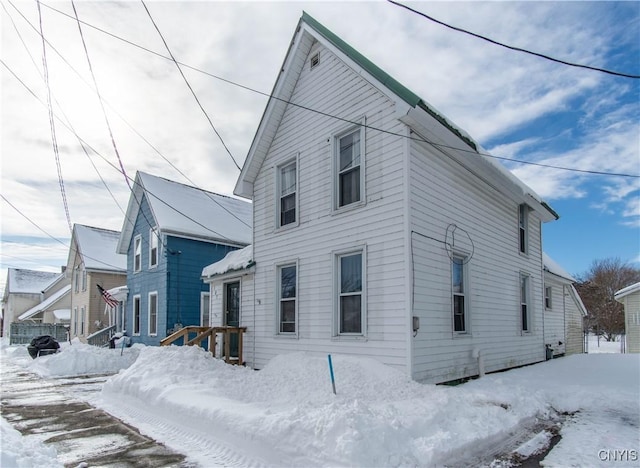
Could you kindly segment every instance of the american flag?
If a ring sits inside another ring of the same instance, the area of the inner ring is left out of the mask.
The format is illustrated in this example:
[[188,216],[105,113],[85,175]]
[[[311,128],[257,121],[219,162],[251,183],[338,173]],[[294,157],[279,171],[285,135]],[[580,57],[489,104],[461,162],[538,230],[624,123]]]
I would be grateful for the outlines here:
[[112,307],[116,307],[118,305],[119,301],[114,298],[111,294],[99,285],[97,285],[97,287],[102,297],[107,304]]

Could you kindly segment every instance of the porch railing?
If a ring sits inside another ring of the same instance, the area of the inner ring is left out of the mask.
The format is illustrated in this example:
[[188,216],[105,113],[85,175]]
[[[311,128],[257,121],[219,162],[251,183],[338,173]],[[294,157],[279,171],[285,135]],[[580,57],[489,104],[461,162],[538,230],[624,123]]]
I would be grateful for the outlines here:
[[106,346],[109,341],[114,334],[116,329],[116,325],[112,325],[112,326],[99,330],[95,332],[87,337],[87,343],[94,346],[102,347]]
[[[240,365],[244,363],[242,358],[243,354],[243,336],[246,331],[247,327],[235,327],[227,326],[213,327],[187,326],[162,339],[160,343],[161,346],[168,346],[182,339],[182,344],[192,346],[194,345],[201,346],[203,341],[208,339],[208,349],[214,357],[218,357],[225,360],[226,363]],[[237,356],[232,356],[231,343],[233,335],[237,335]],[[218,335],[222,335],[222,344],[217,351],[217,339]],[[215,355],[218,350],[219,356]]]

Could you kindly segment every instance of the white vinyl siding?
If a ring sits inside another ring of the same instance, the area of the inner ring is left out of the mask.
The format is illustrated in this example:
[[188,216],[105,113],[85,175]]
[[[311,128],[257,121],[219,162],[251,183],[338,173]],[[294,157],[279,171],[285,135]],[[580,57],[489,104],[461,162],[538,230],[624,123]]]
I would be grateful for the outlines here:
[[[405,369],[407,364],[407,336],[408,320],[404,306],[410,285],[405,276],[405,210],[403,202],[405,187],[403,163],[405,138],[374,131],[364,131],[366,170],[361,171],[362,184],[361,202],[338,210],[335,189],[335,136],[356,128],[295,106],[288,106],[268,153],[254,184],[254,235],[255,283],[250,291],[256,299],[243,313],[243,322],[250,327],[256,327],[256,334],[247,333],[246,340],[250,343],[255,335],[255,347],[246,343],[246,362],[251,362],[254,348],[258,369],[275,355],[302,349],[318,352],[348,353],[371,357],[398,368]],[[292,100],[331,114],[339,115],[353,122],[365,121],[370,125],[401,133],[404,127],[396,118],[394,103],[349,69],[333,54],[316,43],[310,54],[321,48],[322,65],[310,71],[307,65],[295,85]],[[337,333],[336,314],[335,253],[367,245],[367,270],[362,275],[367,278],[366,338],[362,335],[331,340]],[[274,265],[281,265],[293,258],[298,258],[297,321],[297,340],[282,339],[273,333],[278,296]],[[274,214],[277,209],[277,168],[294,153],[298,153],[298,227],[274,231]],[[309,63],[306,55],[302,63]]]
[[[518,204],[499,193],[429,144],[419,142],[411,139],[409,175],[410,179],[411,245],[409,261],[413,268],[412,314],[420,319],[420,329],[412,340],[413,352],[413,377],[419,381],[440,382],[478,375],[478,360],[473,356],[474,350],[482,352],[486,372],[538,362],[545,359],[542,331],[542,253],[540,247],[540,222],[535,212],[529,212],[529,255],[518,255],[519,243],[516,233]],[[466,296],[473,308],[467,324],[472,333],[452,336],[451,250],[465,253],[471,259],[467,264],[467,285]],[[531,272],[530,297],[540,303],[531,305],[532,333],[522,334],[519,310],[520,298],[518,275],[520,271]],[[455,236],[448,235],[456,226]]]

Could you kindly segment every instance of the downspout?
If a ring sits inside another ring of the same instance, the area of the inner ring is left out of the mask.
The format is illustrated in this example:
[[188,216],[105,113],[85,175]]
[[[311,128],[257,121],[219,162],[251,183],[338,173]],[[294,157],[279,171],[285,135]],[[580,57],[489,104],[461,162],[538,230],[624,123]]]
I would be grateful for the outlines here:
[[480,378],[484,376],[485,374],[484,356],[482,350],[479,348],[475,348],[472,352],[472,357],[476,359],[478,364],[479,376]]

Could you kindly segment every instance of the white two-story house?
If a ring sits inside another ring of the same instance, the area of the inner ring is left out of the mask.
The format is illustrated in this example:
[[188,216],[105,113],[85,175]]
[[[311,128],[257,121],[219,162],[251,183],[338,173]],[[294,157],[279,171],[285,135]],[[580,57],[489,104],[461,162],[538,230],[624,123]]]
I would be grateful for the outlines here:
[[253,245],[236,263],[228,259],[204,269],[203,276],[211,286],[211,324],[221,323],[228,309],[239,310],[240,324],[247,327],[243,360],[256,369],[278,354],[302,351],[320,354],[341,353],[370,357],[403,370],[417,381],[444,382],[545,360],[543,328],[543,266],[541,242],[541,224],[557,219],[557,214],[529,188],[483,151],[470,137],[421,99],[306,13],[301,18],[233,193],[253,201]]

